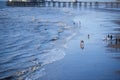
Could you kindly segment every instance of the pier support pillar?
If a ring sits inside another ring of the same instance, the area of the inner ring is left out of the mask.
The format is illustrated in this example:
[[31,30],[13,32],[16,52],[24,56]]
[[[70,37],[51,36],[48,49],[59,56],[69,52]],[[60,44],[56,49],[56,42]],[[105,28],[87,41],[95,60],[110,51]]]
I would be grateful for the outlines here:
[[87,7],[87,2],[84,2],[84,6]]
[[58,7],[61,7],[61,3],[59,1],[58,3]]
[[71,2],[68,2],[68,7],[71,7]]
[[55,7],[55,2],[53,2],[53,7]]
[[66,7],[66,2],[63,2],[63,7]]
[[92,2],[90,2],[90,8],[92,6]]
[[82,4],[80,1],[79,4],[80,8]]

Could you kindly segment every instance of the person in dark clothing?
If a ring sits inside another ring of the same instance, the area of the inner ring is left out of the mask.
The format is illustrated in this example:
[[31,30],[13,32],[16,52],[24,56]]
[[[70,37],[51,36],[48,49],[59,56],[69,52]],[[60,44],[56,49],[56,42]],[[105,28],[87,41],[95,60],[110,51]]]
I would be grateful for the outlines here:
[[109,33],[107,37],[110,38],[110,37]]
[[90,36],[88,33],[88,38],[89,40]]
[[115,42],[117,45],[118,41],[117,43],[118,40],[116,36]]
[[120,37],[118,40],[120,44]]
[[110,38],[112,41],[113,36],[111,34]]

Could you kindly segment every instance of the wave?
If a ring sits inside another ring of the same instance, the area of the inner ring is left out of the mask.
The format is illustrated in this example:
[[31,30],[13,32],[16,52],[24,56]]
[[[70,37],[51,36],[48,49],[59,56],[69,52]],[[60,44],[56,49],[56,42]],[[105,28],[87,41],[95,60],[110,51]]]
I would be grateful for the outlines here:
[[[5,27],[0,27],[0,36],[1,34],[0,41],[1,39],[0,46],[0,62],[0,79],[11,79],[20,80],[20,79],[24,80],[28,80],[37,79],[41,77],[39,76],[45,75],[44,68],[44,66],[54,62],[62,59],[63,57],[64,59],[65,53],[66,44],[71,38],[71,37],[75,36],[76,31],[75,30],[74,26],[71,21],[71,17],[66,17],[67,13],[66,15],[62,10],[58,9],[53,9],[49,10],[45,8],[45,9],[34,8],[33,12],[31,9],[32,8],[9,8],[5,10],[7,16],[1,16],[0,14],[0,18],[4,18]],[[38,13],[38,12],[42,12],[43,13]],[[45,14],[48,13],[50,14]],[[64,19],[67,18],[66,20]],[[57,16],[56,14],[57,12]]]

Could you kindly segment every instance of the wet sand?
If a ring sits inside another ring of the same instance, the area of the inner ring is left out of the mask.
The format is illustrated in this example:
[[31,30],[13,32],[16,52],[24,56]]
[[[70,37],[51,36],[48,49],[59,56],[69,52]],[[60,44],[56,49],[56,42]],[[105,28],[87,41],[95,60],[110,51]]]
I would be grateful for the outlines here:
[[116,48],[120,48],[120,44],[116,44],[112,45],[107,46],[109,47]]
[[[119,14],[119,12],[115,13],[108,13],[110,12],[99,10],[101,11],[96,11],[92,10],[94,11],[83,11],[84,14],[88,14],[87,15],[81,15],[83,16],[78,15],[75,17],[76,21],[79,20],[81,21],[81,26],[80,31],[77,36],[72,38],[67,44],[66,52],[66,56],[61,60],[55,62],[48,65],[44,66],[45,70],[45,74],[42,78],[41,76],[41,80],[120,80],[120,64],[119,60],[120,52],[115,50],[117,49],[115,48],[120,49],[120,45],[107,46],[109,45],[109,42],[103,41],[104,36],[108,35],[106,34],[112,34],[110,33],[116,34],[119,32],[113,30],[119,28],[119,26],[115,23],[110,21],[113,19],[116,19],[116,17],[119,17],[117,14]],[[80,44],[81,40],[84,40],[84,49],[81,49]],[[88,34],[90,34],[89,40],[88,38]],[[114,50],[114,52],[111,51]],[[82,12],[80,13],[82,14]],[[115,34],[114,36],[116,36]]]
[[[120,40],[119,42],[120,37],[120,33],[119,30],[120,32],[120,27],[116,28],[112,31],[118,32],[114,34],[113,33],[114,37],[113,36],[114,40],[110,41],[110,43],[114,43],[115,44],[110,44],[106,47],[117,48],[119,49],[120,47]],[[118,25],[120,25],[120,20],[113,20],[114,23]],[[117,43],[115,39],[116,39],[117,36],[118,38]]]

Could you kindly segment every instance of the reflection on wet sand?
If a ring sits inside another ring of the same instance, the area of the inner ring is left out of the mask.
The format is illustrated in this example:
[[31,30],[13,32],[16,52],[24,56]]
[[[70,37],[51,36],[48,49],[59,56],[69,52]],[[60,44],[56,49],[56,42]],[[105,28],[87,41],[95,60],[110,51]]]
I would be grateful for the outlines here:
[[[109,32],[105,39],[107,40],[105,40],[106,44],[106,49],[107,53],[112,60],[113,60],[114,63],[114,61],[119,63],[120,59],[120,32],[119,34],[120,29],[119,26],[113,26],[114,29],[111,31],[112,33],[109,34]],[[120,72],[119,65],[114,66],[116,67],[116,70],[113,71],[113,73],[119,76],[120,74]],[[116,20],[117,21],[113,21],[116,25],[120,25],[120,22]],[[114,32],[112,32],[113,30]],[[109,53],[110,54],[108,54],[108,53]],[[118,80],[119,80],[119,79],[118,78]]]
[[120,60],[120,57],[111,57],[114,59]]
[[[108,53],[113,53],[111,54],[116,53],[120,53],[120,43],[117,42],[116,44],[116,40],[115,39],[113,40],[106,41],[107,45],[106,47],[108,48],[106,49]],[[117,59],[119,58],[115,58],[113,59]],[[119,56],[118,54],[117,57]]]
[[120,38],[118,37],[116,37],[116,38],[108,40],[107,43],[108,41],[108,45],[106,46],[113,48],[120,48]]
[[114,72],[117,74],[120,74],[120,70],[118,70]]
[[81,25],[81,21],[79,20],[77,21],[73,21],[74,26],[78,28],[80,31]]

